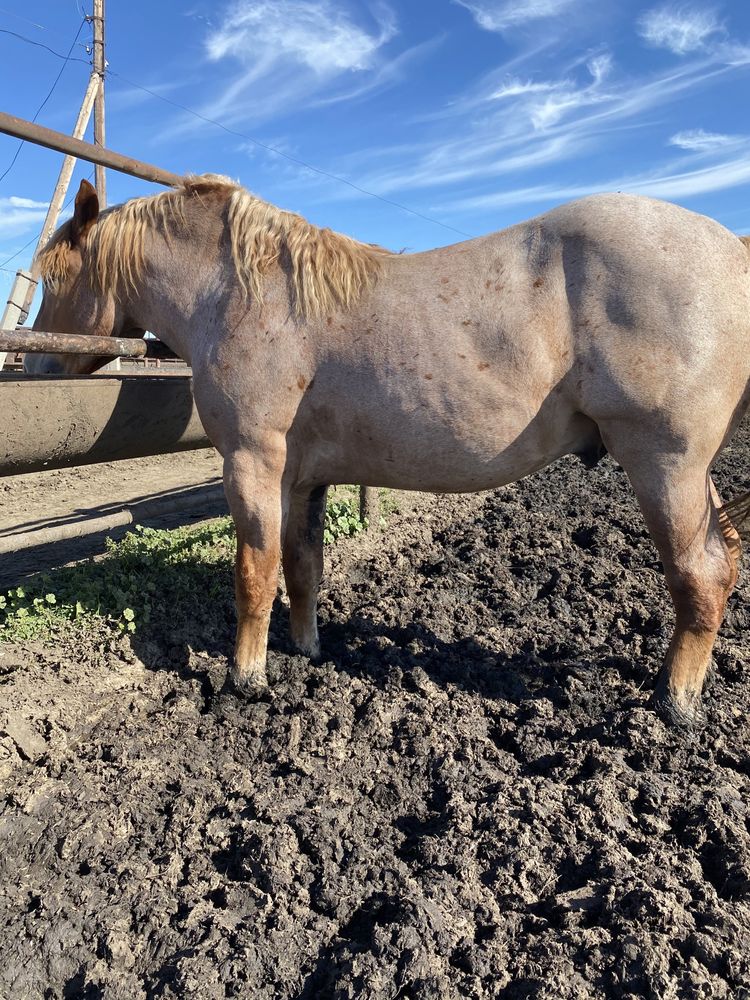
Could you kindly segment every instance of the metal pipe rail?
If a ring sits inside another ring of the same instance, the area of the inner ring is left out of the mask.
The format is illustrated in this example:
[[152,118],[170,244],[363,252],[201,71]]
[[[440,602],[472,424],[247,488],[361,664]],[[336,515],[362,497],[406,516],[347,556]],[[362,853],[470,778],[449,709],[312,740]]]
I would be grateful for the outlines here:
[[179,357],[161,341],[140,338],[102,337],[77,334],[64,334],[36,331],[25,328],[19,328],[13,331],[7,330],[0,331],[0,352],[66,354],[77,354],[106,357],[173,359]]
[[101,166],[109,167],[144,180],[170,187],[179,186],[183,179],[180,175],[105,148],[100,147],[6,113],[0,111],[0,132],[76,157]]

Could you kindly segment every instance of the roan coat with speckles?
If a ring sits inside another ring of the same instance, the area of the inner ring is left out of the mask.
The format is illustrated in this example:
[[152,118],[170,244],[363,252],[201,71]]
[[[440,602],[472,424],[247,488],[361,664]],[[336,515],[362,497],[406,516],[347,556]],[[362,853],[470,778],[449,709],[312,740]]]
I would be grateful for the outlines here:
[[[226,493],[237,528],[236,590],[238,622],[232,680],[249,691],[264,690],[267,633],[280,556],[287,581],[293,641],[312,657],[320,654],[316,617],[326,488],[332,483],[355,483],[423,491],[476,491],[508,484],[571,452],[593,462],[604,448],[626,469],[661,557],[676,610],[676,626],[657,687],[657,704],[674,721],[693,721],[726,601],[736,579],[740,542],[710,478],[709,468],[746,411],[750,368],[750,253],[740,240],[717,223],[670,204],[630,195],[600,195],[574,202],[498,233],[425,253],[396,256],[317,227],[265,203],[222,177],[187,178],[177,190],[133,201],[99,215],[96,192],[82,181],[73,218],[57,232],[40,258],[46,289],[36,329],[120,335],[131,329],[152,330],[193,365],[195,400],[207,433],[223,456]],[[85,372],[98,364],[87,357],[30,359],[29,370]]]

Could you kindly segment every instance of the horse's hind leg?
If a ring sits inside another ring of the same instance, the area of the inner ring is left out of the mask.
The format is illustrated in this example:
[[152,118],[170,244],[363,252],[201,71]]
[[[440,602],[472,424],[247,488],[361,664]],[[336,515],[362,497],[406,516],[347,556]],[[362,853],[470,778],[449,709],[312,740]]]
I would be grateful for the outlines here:
[[632,482],[647,524],[660,554],[676,613],[675,629],[657,685],[655,697],[657,708],[669,721],[690,725],[699,719],[701,693],[705,676],[711,661],[713,644],[722,621],[727,599],[736,581],[739,549],[736,533],[727,519],[720,516],[718,497],[709,476],[705,458],[691,460],[689,454],[649,454],[642,452],[619,458]]
[[317,598],[323,567],[323,537],[327,487],[321,486],[303,493],[291,492],[287,524],[284,534],[282,560],[290,608],[290,628],[292,641],[301,651],[315,658],[320,654],[317,623]]
[[282,518],[281,489],[281,470],[272,462],[262,460],[246,452],[237,452],[224,457],[224,486],[237,534],[237,547],[235,567],[235,586],[237,613],[237,628],[234,661],[229,675],[236,687],[251,695],[262,694],[268,687],[266,671],[267,640],[271,609],[277,590]]

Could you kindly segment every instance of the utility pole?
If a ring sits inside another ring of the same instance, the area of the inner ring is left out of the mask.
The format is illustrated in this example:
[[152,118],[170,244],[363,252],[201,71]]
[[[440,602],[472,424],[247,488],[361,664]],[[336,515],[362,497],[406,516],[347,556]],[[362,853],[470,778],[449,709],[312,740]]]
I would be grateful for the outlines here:
[[[93,0],[93,71],[100,81],[94,109],[94,144],[102,148],[106,146],[105,137],[105,71],[106,67],[105,52],[105,0]],[[95,175],[95,184],[101,208],[106,207],[106,176],[104,167],[96,164]]]
[[[25,321],[31,308],[39,276],[36,260],[38,254],[55,230],[77,157],[67,154],[63,162],[34,255],[31,271],[19,269],[17,273],[7,302],[0,321],[0,330],[12,330]],[[92,73],[77,119],[73,132],[73,138],[82,139],[87,127],[98,91],[99,81],[98,77]],[[3,368],[7,352],[0,352],[0,371]]]
[[[93,0],[93,14],[90,19],[93,27],[93,65],[92,72],[73,133],[74,139],[82,140],[93,109],[94,113],[94,144],[102,150],[105,146],[105,112],[104,97],[106,64],[105,55],[105,0]],[[0,330],[11,330],[26,320],[31,307],[38,279],[38,270],[34,262],[30,271],[19,268],[0,322]],[[55,229],[77,158],[69,153],[64,160],[39,240],[36,248],[34,260]],[[106,206],[106,177],[104,167],[97,163],[95,170],[95,182],[101,208]],[[0,351],[0,372],[4,365],[6,354]]]

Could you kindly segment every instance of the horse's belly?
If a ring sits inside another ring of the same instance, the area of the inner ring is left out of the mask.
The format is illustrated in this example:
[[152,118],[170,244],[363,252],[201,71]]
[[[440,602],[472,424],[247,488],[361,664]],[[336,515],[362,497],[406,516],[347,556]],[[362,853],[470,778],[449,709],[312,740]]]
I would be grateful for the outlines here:
[[299,478],[309,482],[352,483],[431,492],[470,492],[502,486],[534,472],[566,453],[587,450],[597,433],[591,422],[552,394],[531,413],[527,402],[505,400],[501,406],[474,408],[468,405],[437,413],[412,410],[338,413],[334,425],[337,432],[323,435],[310,428]]

